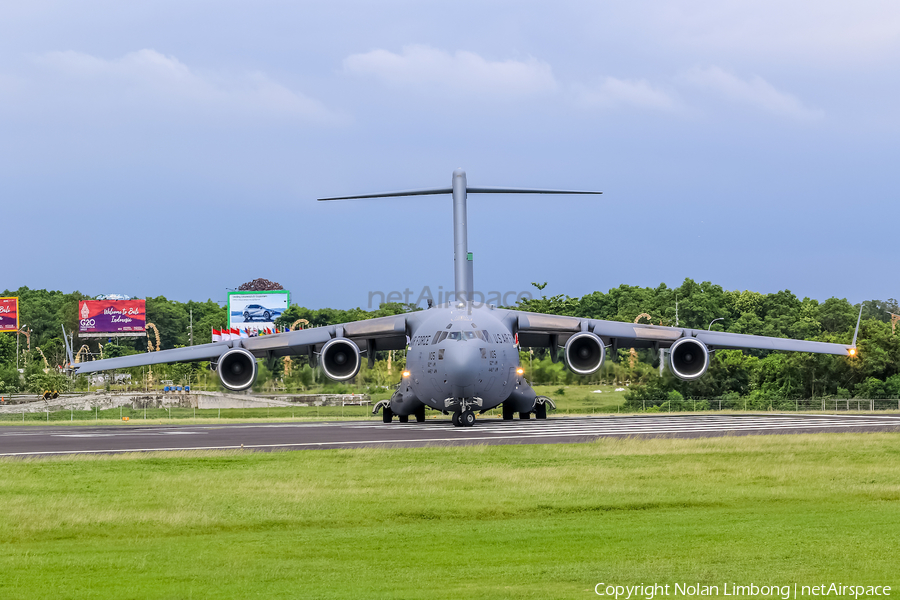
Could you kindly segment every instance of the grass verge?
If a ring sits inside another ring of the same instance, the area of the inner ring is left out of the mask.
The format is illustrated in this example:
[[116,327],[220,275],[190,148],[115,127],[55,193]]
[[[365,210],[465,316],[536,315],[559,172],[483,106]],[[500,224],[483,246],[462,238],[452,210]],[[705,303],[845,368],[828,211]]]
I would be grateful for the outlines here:
[[604,440],[588,444],[261,453],[191,453],[0,460],[0,598],[589,598],[598,582],[626,584],[678,582],[768,584],[837,582],[897,586],[896,550],[900,532],[900,434],[821,434],[700,439]]

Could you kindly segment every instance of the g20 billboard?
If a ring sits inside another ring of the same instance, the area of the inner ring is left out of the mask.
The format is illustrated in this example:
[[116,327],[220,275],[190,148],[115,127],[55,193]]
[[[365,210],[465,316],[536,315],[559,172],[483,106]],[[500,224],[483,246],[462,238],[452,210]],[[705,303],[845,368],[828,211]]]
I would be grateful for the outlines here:
[[145,335],[146,315],[145,300],[87,300],[79,302],[79,334],[112,334]]
[[15,332],[19,330],[18,313],[18,297],[0,297],[0,332]]
[[274,321],[288,309],[290,300],[290,292],[286,290],[259,292],[254,291],[246,292],[229,292],[228,297],[228,311],[229,319],[228,324],[229,328],[248,329],[262,329],[266,327],[274,327]]

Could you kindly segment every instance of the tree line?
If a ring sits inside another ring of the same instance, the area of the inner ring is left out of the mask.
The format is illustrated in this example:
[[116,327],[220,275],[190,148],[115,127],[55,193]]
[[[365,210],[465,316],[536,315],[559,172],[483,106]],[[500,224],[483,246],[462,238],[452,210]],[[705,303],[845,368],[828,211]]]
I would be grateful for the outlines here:
[[[900,313],[896,299],[870,300],[855,305],[844,299],[832,297],[822,302],[808,298],[801,299],[788,290],[767,294],[750,291],[727,291],[718,285],[686,279],[680,287],[670,288],[663,284],[656,288],[622,285],[607,292],[596,292],[577,298],[561,295],[536,298],[522,302],[519,309],[580,317],[704,329],[747,334],[849,344],[861,309],[858,356],[853,358],[827,355],[749,350],[718,350],[713,355],[708,373],[699,380],[688,382],[673,377],[667,369],[659,376],[659,358],[654,351],[640,350],[634,354],[622,348],[592,379],[612,378],[630,383],[627,401],[635,408],[659,406],[685,398],[749,398],[748,408],[792,406],[797,398],[897,398],[900,394],[900,343],[892,328],[890,315]],[[540,291],[547,284],[534,284]]]
[[[891,327],[891,313],[900,313],[896,299],[870,300],[854,305],[845,299],[801,299],[788,290],[767,294],[749,291],[728,291],[715,284],[687,279],[678,287],[670,288],[663,284],[655,288],[624,285],[579,297],[542,295],[547,283],[534,284],[541,296],[521,301],[515,308],[536,312],[590,318],[666,325],[849,344],[861,308],[862,312],[857,358],[761,351],[715,351],[707,375],[691,383],[673,378],[666,370],[659,376],[659,358],[654,351],[621,349],[599,372],[586,378],[575,376],[550,360],[545,349],[522,349],[522,360],[529,370],[529,379],[540,384],[612,382],[629,383],[629,403],[655,407],[687,397],[747,397],[770,406],[798,398],[837,397],[897,397],[900,393],[900,344]],[[29,376],[38,384],[44,365],[38,346],[52,368],[67,362],[60,328],[78,332],[78,301],[89,297],[79,292],[22,289],[4,291],[2,295],[19,297],[20,323],[32,329],[30,355],[24,348],[19,357],[19,367],[28,366],[23,378],[16,370],[16,342],[14,334],[0,334],[0,393],[27,390]],[[146,299],[147,322],[157,325],[161,349],[211,342],[211,329],[227,327],[227,309],[210,300],[179,302],[160,296]],[[313,328],[422,309],[409,304],[387,303],[375,310],[290,307],[275,323],[286,327],[301,319]],[[300,357],[289,364],[286,376],[282,359],[262,370],[259,387],[281,380],[282,386],[300,389],[326,383]],[[75,350],[85,345],[93,359],[147,351],[147,338],[76,339]],[[160,377],[213,381],[198,362],[189,366],[168,365],[153,368]],[[363,371],[358,382],[382,385],[397,374],[396,368],[386,369],[387,353],[379,353],[374,372]],[[403,364],[402,352],[390,356],[395,365]]]

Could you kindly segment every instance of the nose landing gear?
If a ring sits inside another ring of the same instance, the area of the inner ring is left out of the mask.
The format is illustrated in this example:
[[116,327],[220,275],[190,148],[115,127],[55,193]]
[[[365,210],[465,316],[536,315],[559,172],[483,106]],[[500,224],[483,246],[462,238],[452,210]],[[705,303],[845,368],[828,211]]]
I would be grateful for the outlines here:
[[463,398],[451,399],[448,398],[445,402],[445,406],[457,405],[458,410],[453,412],[452,421],[455,427],[470,427],[474,425],[476,420],[475,414],[473,408],[478,409],[483,406],[483,399],[476,396]]
[[467,409],[460,412],[454,412],[452,418],[453,425],[457,427],[470,427],[475,424],[476,418],[473,410]]

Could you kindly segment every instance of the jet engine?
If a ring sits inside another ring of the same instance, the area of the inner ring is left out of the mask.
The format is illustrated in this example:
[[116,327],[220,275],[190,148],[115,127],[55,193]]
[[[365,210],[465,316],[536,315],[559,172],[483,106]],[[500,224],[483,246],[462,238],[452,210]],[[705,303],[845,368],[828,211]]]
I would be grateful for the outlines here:
[[221,355],[217,363],[217,371],[223,386],[233,391],[242,391],[251,387],[255,381],[257,374],[257,365],[255,357],[248,350],[241,348],[234,348]]
[[589,375],[601,368],[605,358],[605,344],[596,334],[588,332],[580,332],[570,337],[566,343],[564,353],[566,363],[573,372],[580,375]]
[[687,337],[678,340],[669,348],[669,363],[672,373],[677,377],[683,380],[693,380],[702,376],[706,371],[709,365],[710,355],[706,345],[696,339]]
[[353,378],[358,372],[361,366],[360,351],[357,345],[349,339],[343,338],[336,338],[327,342],[322,348],[320,355],[322,367],[326,375],[333,380],[344,381]]

